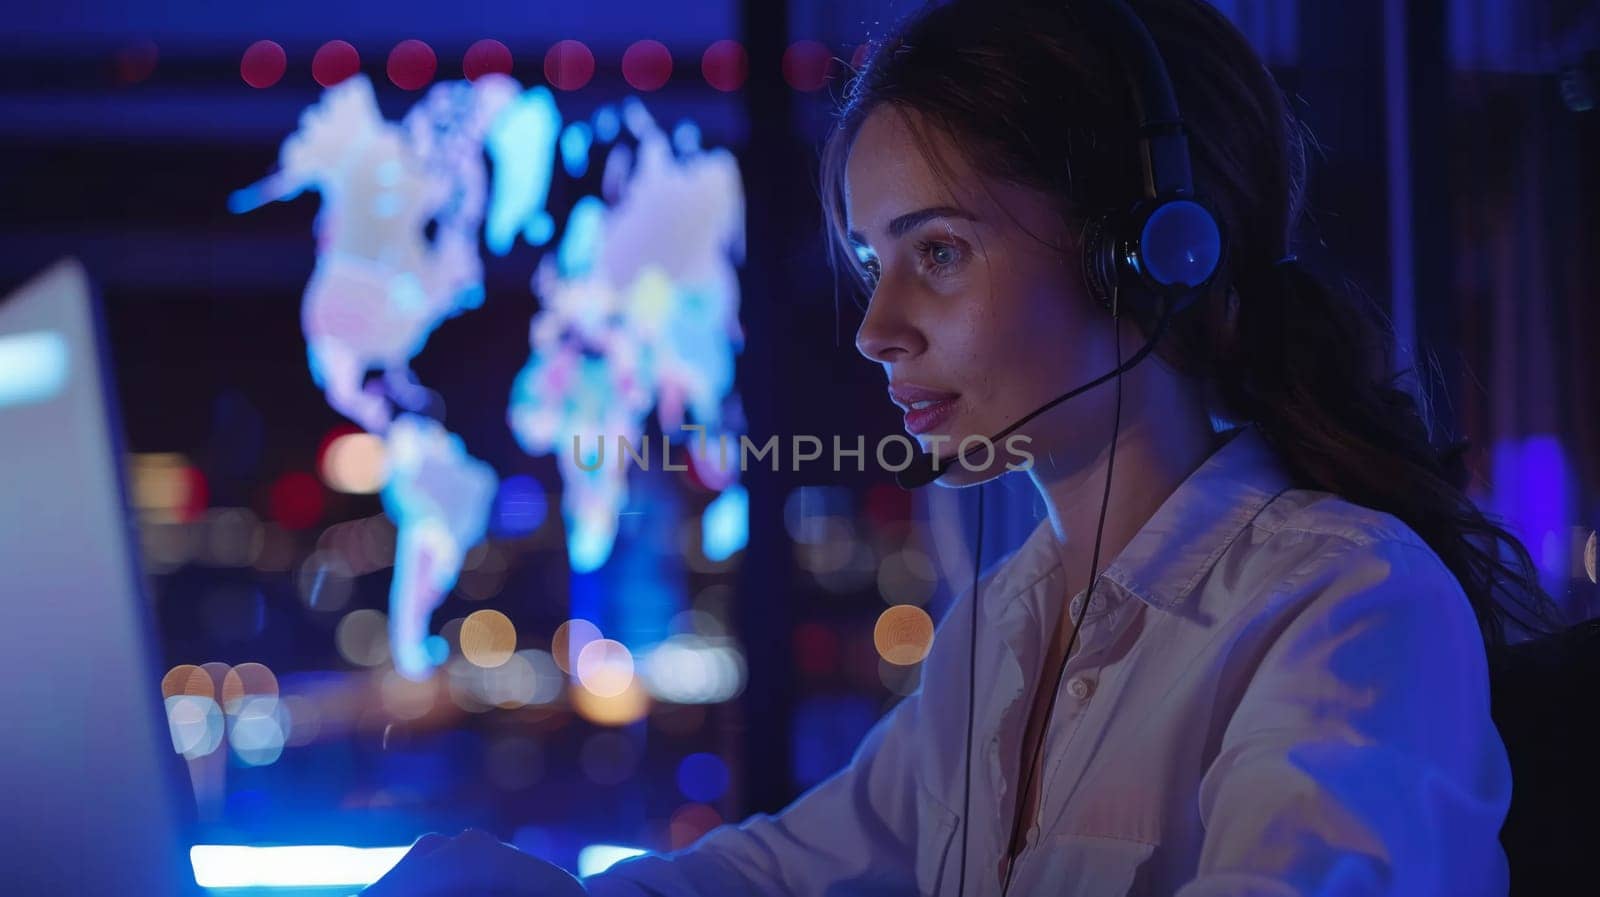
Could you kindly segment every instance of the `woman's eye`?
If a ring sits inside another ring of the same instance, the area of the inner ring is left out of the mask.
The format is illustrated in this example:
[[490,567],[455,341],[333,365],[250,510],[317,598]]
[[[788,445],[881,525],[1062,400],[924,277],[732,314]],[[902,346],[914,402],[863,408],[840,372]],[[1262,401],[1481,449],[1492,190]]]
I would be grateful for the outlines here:
[[960,253],[958,249],[950,244],[930,241],[921,243],[917,247],[919,254],[926,258],[934,271],[940,273],[953,266],[960,260]]

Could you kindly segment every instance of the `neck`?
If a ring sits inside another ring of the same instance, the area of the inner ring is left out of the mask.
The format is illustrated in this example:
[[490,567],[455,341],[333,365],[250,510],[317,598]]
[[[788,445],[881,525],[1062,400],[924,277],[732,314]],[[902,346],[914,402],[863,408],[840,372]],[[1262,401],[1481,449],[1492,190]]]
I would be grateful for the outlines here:
[[1118,438],[1110,493],[1101,540],[1098,570],[1090,571],[1111,452],[1109,439],[1090,460],[1072,467],[1038,462],[1030,475],[1048,510],[1057,550],[1069,579],[1072,594],[1109,566],[1166,499],[1216,448],[1219,442],[1207,416],[1148,414],[1124,423]]

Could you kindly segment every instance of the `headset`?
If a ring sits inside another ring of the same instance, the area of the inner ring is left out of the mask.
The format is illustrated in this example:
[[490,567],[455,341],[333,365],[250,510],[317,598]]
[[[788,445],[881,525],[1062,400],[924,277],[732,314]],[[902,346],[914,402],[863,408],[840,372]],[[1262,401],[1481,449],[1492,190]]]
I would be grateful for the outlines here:
[[[1019,813],[1041,760],[1062,679],[1081,625],[1092,604],[1121,419],[1122,375],[1150,354],[1174,317],[1207,292],[1222,266],[1225,249],[1224,231],[1210,205],[1194,191],[1186,132],[1165,62],[1147,28],[1124,0],[1084,0],[1070,4],[1083,25],[1113,50],[1138,122],[1138,150],[1143,177],[1141,196],[1125,208],[1109,210],[1087,223],[1082,240],[1082,265],[1085,284],[1113,318],[1118,363],[1114,369],[1041,405],[989,439],[996,443],[1042,413],[1111,379],[1116,381],[1114,422],[1088,585],[1078,619],[1074,620],[1036,745],[1030,753],[1017,794]],[[979,482],[972,590],[960,890],[964,894],[969,841],[979,580],[981,568],[984,507],[983,484]],[[911,464],[897,474],[898,485],[910,491],[939,479],[963,453],[942,457],[919,451]],[[1124,362],[1121,351],[1121,318],[1124,302],[1155,322],[1144,345]],[[1009,891],[1016,862],[1008,861],[1002,895]]]

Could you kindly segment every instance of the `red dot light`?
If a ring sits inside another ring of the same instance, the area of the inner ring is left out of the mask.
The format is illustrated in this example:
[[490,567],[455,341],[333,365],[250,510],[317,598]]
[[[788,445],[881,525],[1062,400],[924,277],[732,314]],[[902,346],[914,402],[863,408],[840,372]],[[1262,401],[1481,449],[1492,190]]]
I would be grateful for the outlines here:
[[804,623],[795,628],[792,635],[794,655],[798,666],[804,674],[818,677],[825,676],[838,668],[840,645],[838,635],[819,623]]
[[420,40],[408,39],[397,44],[389,54],[386,67],[389,80],[403,90],[417,90],[430,84],[438,67],[435,53],[429,45]]
[[143,41],[122,48],[115,53],[113,61],[114,77],[119,83],[127,85],[136,84],[147,80],[154,72],[159,59],[159,51],[157,45],[149,41]]
[[629,85],[640,91],[653,91],[662,87],[670,78],[673,66],[671,54],[667,47],[658,41],[646,39],[634,42],[625,52],[622,59],[622,70],[624,78]]
[[286,53],[280,45],[270,40],[259,40],[249,46],[241,57],[240,74],[245,83],[254,88],[261,89],[271,87],[280,81],[286,71]]
[[583,87],[592,79],[595,68],[594,58],[588,47],[578,40],[561,40],[553,45],[545,55],[544,68],[546,80],[558,89],[565,91],[574,91]]
[[513,57],[508,47],[500,41],[491,39],[483,39],[474,43],[467,51],[463,58],[463,75],[472,82],[487,74],[511,75],[513,67]]
[[831,52],[827,46],[815,40],[802,40],[794,43],[785,52],[782,59],[783,78],[793,89],[807,92],[816,91],[824,85],[828,77],[832,56]]
[[270,486],[269,503],[269,513],[272,519],[286,529],[295,530],[307,529],[317,523],[322,516],[324,507],[322,486],[313,475],[302,472],[289,472],[280,477]]
[[718,90],[727,92],[738,91],[745,82],[748,72],[748,56],[742,45],[737,40],[725,39],[711,44],[703,55],[701,63],[702,74],[708,84]]
[[181,520],[191,522],[200,519],[209,505],[209,491],[208,482],[202,472],[197,468],[186,465],[183,472],[187,482],[187,499],[178,512]]
[[312,63],[312,72],[314,80],[323,87],[331,87],[360,72],[360,55],[354,46],[344,40],[333,40],[322,45],[314,55]]

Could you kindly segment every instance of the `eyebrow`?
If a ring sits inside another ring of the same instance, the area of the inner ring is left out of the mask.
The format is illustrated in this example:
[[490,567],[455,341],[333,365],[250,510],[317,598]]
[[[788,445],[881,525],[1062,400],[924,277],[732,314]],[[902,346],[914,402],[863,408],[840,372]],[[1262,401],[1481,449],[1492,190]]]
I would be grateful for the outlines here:
[[[887,231],[892,239],[898,239],[924,222],[938,218],[957,218],[973,221],[979,220],[975,214],[963,208],[952,206],[933,206],[902,214],[889,222]],[[865,246],[867,241],[860,231],[850,230],[847,236],[852,243]]]

